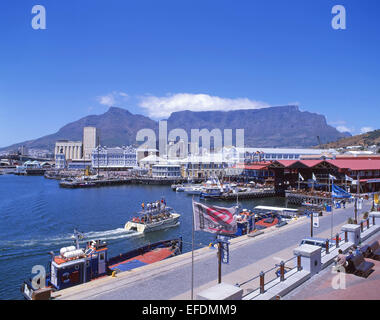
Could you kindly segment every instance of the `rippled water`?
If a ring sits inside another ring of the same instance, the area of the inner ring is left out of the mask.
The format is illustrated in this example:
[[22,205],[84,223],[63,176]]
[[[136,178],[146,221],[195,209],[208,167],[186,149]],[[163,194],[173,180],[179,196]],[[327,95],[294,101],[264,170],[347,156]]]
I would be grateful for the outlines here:
[[[22,299],[19,289],[23,280],[31,276],[31,270],[34,265],[48,265],[50,251],[58,252],[61,247],[73,244],[71,238],[74,227],[86,234],[85,242],[91,239],[99,239],[106,240],[109,245],[110,257],[143,245],[147,243],[182,236],[184,241],[184,251],[191,251],[191,216],[192,212],[191,197],[184,194],[173,192],[169,186],[130,185],[110,187],[82,189],[60,189],[57,181],[46,179],[42,177],[29,177],[9,175],[1,175],[0,180],[0,299]],[[124,225],[140,207],[142,202],[149,202],[157,200],[164,196],[168,205],[181,214],[180,225],[168,229],[143,235],[136,232],[127,232],[123,229]],[[269,198],[245,201],[241,201],[244,208],[251,208],[259,204],[285,206],[284,198]],[[197,232],[195,237],[196,247],[207,246],[213,238],[211,234]],[[235,202],[216,202],[223,206],[232,206]]]

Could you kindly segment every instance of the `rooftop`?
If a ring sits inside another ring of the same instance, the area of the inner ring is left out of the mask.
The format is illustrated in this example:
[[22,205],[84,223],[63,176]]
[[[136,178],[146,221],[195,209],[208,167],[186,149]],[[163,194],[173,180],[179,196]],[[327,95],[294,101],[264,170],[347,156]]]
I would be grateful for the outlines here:
[[380,159],[357,159],[351,158],[349,159],[345,159],[323,160],[279,160],[272,162],[271,166],[273,167],[296,168],[311,168],[324,165],[325,166],[332,165],[339,169],[345,169],[354,171],[375,170],[380,170]]

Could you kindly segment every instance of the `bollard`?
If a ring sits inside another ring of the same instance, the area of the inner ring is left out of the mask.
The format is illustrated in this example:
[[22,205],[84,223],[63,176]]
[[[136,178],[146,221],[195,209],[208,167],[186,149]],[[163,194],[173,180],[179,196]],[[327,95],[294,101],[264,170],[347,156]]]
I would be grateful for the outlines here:
[[260,294],[263,294],[265,292],[264,285],[264,273],[263,270],[260,274]]
[[361,221],[360,224],[360,229],[362,233],[363,231],[363,221]]
[[326,240],[325,249],[326,247],[326,254],[329,254],[329,242],[330,241]]
[[349,232],[345,231],[345,242],[348,242],[348,233]]
[[297,256],[297,271],[301,271],[302,270],[301,261],[301,256],[299,253]]
[[367,229],[371,228],[370,227],[369,217],[368,219],[367,217]]
[[284,281],[285,265],[284,261],[281,261],[280,266],[280,281]]
[[336,248],[339,248],[339,234],[336,234]]

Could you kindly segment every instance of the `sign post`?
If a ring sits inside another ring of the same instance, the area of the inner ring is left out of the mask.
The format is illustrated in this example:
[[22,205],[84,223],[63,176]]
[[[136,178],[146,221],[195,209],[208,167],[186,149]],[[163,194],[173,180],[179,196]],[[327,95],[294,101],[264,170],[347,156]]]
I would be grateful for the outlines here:
[[319,228],[319,214],[318,212],[314,212],[313,215],[313,227],[318,228]]
[[223,235],[219,235],[217,236],[218,248],[218,283],[221,283],[221,267],[222,263],[224,264],[228,264],[229,262],[229,237]]

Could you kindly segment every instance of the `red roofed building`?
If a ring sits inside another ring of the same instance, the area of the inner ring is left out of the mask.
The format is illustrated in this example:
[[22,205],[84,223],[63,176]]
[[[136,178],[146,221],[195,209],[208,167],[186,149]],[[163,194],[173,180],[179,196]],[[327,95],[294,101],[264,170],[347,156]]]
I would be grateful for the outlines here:
[[237,169],[241,169],[243,171],[239,174],[249,179],[253,179],[258,180],[262,182],[267,178],[275,176],[273,170],[269,170],[269,166],[271,165],[271,162],[254,162],[256,163],[248,164],[238,164],[234,167]]
[[272,162],[267,168],[274,171],[275,179],[275,184],[280,192],[290,186],[293,187],[300,183],[301,177],[303,178],[302,183],[304,184],[311,180],[313,176],[317,177],[318,183],[327,185],[331,183],[329,179],[329,174],[335,177],[334,183],[338,185],[352,186],[356,189],[356,184],[353,184],[351,180],[355,180],[359,179],[361,183],[361,192],[374,192],[380,190],[380,159],[374,158],[375,159],[352,158],[350,159],[318,160],[280,160]]

